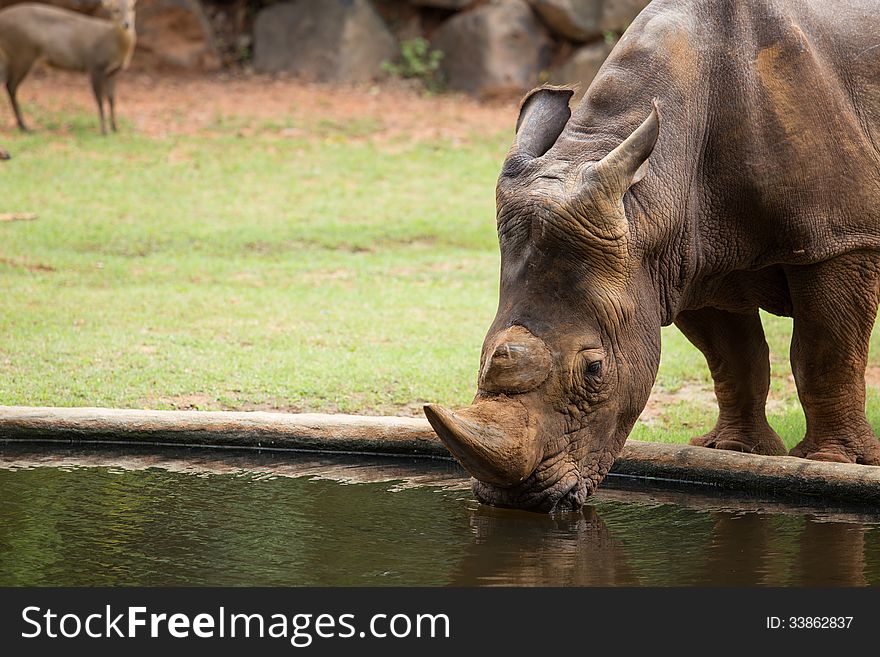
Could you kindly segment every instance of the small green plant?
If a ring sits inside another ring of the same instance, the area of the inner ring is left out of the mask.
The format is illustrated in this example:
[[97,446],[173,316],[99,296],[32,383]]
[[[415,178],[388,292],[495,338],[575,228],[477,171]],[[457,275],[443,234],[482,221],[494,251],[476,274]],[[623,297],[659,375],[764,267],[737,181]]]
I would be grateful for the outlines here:
[[442,51],[430,48],[430,44],[424,37],[415,37],[415,38],[401,42],[399,59],[395,62],[383,62],[382,69],[390,75],[405,79],[419,79],[429,91],[435,92],[443,91],[443,82],[440,70],[440,63],[444,55]]

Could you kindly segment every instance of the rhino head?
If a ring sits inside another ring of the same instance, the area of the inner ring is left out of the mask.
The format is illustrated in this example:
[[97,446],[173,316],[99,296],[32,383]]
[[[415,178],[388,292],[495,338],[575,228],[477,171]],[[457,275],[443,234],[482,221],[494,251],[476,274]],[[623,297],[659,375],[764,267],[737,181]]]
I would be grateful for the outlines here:
[[656,106],[636,130],[602,159],[580,162],[554,146],[570,117],[570,90],[546,87],[532,92],[523,102],[515,138],[497,185],[497,224],[501,254],[500,298],[497,313],[483,344],[476,396],[470,406],[454,411],[427,404],[425,414],[442,441],[474,479],[474,495],[485,504],[545,511],[579,508],[606,475],[648,399],[659,363],[661,312],[653,276],[658,266],[641,251],[624,209],[624,194],[646,174],[648,158],[658,137],[660,120]]

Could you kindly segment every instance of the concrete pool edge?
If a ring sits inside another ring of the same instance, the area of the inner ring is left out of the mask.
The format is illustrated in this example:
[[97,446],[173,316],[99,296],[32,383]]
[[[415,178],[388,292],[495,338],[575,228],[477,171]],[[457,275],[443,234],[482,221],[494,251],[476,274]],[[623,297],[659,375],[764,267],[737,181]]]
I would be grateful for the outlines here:
[[[59,442],[85,445],[190,446],[298,450],[450,458],[448,453],[425,420],[404,417],[211,411],[162,411],[125,409],[0,406],[0,442]],[[862,505],[880,503],[880,467],[818,462],[791,457],[773,457],[736,453],[682,445],[629,441],[611,469],[613,475],[707,485],[726,489],[789,496],[806,496]]]

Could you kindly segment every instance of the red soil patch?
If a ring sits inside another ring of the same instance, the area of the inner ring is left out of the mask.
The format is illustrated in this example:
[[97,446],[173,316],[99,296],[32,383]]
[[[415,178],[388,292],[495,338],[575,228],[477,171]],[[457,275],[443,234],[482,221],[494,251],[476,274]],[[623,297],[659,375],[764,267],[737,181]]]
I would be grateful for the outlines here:
[[[345,130],[353,125],[353,130],[390,137],[403,136],[418,140],[433,139],[466,140],[475,136],[513,130],[517,111],[515,102],[485,104],[459,95],[427,96],[408,86],[391,82],[376,86],[335,86],[305,83],[296,80],[264,76],[219,74],[191,76],[130,71],[120,76],[117,88],[118,115],[133,123],[138,131],[153,136],[217,131],[219,121],[231,118],[280,123],[292,134],[308,133],[318,122]],[[97,112],[86,75],[39,68],[23,84],[18,95],[25,105],[36,105],[51,111]],[[14,123],[8,108],[0,123],[11,130]],[[242,131],[253,129],[244,124]],[[32,119],[35,128],[39,128],[38,122]]]

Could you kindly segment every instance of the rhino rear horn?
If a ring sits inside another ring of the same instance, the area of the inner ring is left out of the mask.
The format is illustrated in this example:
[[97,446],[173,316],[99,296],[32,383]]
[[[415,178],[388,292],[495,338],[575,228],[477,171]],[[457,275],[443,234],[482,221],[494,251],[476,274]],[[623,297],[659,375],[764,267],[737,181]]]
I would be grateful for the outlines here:
[[519,117],[516,126],[516,137],[513,149],[530,158],[543,156],[555,143],[571,116],[569,102],[574,92],[571,88],[544,86],[533,90],[524,98],[521,104]]
[[653,151],[659,135],[660,123],[658,103],[654,99],[651,113],[626,139],[595,165],[594,170],[620,198],[634,184],[641,180],[647,173],[649,157]]

